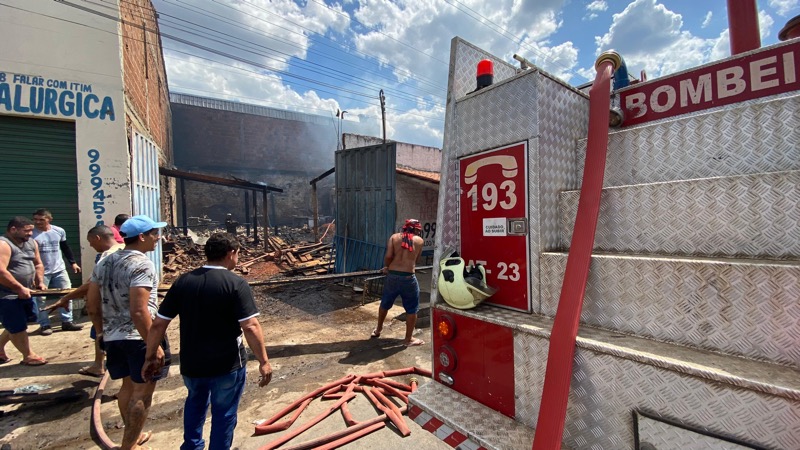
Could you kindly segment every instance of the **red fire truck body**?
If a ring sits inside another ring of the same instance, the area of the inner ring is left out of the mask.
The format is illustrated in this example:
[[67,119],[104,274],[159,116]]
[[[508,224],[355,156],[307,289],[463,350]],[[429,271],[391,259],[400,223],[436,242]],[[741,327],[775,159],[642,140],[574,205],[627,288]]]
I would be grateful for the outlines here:
[[[800,38],[657,79],[613,91],[612,102],[621,108],[626,122],[609,132],[605,176],[592,258],[577,338],[562,445],[574,449],[616,449],[800,448],[800,77]],[[540,409],[551,335],[578,206],[587,143],[589,95],[535,67],[521,70],[456,37],[452,42],[432,297],[433,379],[410,397],[412,418],[456,448],[531,449]],[[468,265],[479,263],[486,269],[486,282],[499,291],[473,309],[452,308],[438,291],[439,263],[445,248],[456,249]],[[494,62],[494,84],[475,92],[475,66],[484,58]]]

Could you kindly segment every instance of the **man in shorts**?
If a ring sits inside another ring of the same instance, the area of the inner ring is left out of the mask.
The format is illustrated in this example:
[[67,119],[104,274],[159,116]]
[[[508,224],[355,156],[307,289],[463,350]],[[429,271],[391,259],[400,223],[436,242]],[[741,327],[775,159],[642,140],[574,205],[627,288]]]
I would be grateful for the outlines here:
[[384,258],[385,266],[381,269],[386,276],[383,293],[379,308],[378,323],[371,336],[375,338],[380,337],[384,321],[396,298],[400,296],[406,312],[406,333],[403,343],[407,346],[418,346],[424,344],[423,340],[413,337],[419,306],[420,289],[415,274],[415,264],[421,253],[424,242],[419,235],[422,230],[420,222],[414,219],[407,219],[400,233],[393,234],[388,240],[386,253]]
[[0,319],[5,330],[0,336],[0,365],[11,361],[5,352],[5,346],[10,340],[23,357],[21,364],[32,366],[44,365],[48,361],[31,350],[27,332],[27,317],[26,306],[30,305],[31,299],[30,289],[34,287],[42,289],[44,269],[35,240],[31,239],[34,227],[29,219],[17,216],[8,223],[5,235],[0,236]]
[[129,218],[122,226],[120,230],[125,242],[125,248],[101,260],[93,271],[87,297],[87,308],[95,329],[103,331],[98,337],[104,340],[107,359],[106,367],[112,379],[122,379],[122,386],[118,394],[118,404],[125,426],[121,450],[139,449],[141,444],[149,438],[150,433],[141,434],[148,413],[157,380],[167,375],[171,358],[166,340],[157,348],[157,356],[166,362],[161,371],[152,377],[152,382],[146,382],[141,375],[146,353],[146,342],[157,308],[157,291],[159,280],[154,265],[145,254],[154,250],[160,239],[160,231],[167,223],[155,222],[144,214]]
[[[87,234],[86,238],[90,246],[98,253],[95,260],[96,264],[107,256],[116,252],[124,248],[124,243],[120,244],[115,241],[114,234],[112,228],[104,225],[99,225],[90,229]],[[83,367],[77,372],[83,375],[94,377],[102,377],[105,372],[104,362],[105,356],[105,352],[100,346],[100,340],[96,339],[97,333],[93,325],[90,329],[90,336],[95,342],[95,355],[94,364]],[[86,297],[91,281],[87,281],[79,287],[62,297],[55,303],[44,308],[44,311],[51,312],[59,308],[65,308],[69,311],[72,300]]]

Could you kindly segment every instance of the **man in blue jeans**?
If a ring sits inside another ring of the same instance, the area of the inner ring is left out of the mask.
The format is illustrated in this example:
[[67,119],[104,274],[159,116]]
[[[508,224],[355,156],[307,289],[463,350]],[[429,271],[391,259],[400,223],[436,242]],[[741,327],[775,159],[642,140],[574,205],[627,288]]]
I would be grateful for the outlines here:
[[272,372],[263,339],[263,332],[257,318],[259,314],[254,302],[251,289],[244,279],[230,272],[238,264],[239,242],[232,234],[214,233],[205,244],[207,264],[181,276],[175,281],[161,304],[147,339],[147,350],[141,376],[147,381],[162,365],[156,352],[169,324],[175,317],[180,316],[180,367],[188,393],[184,410],[184,441],[180,450],[199,450],[205,448],[202,433],[209,402],[212,416],[209,450],[230,449],[237,420],[238,405],[244,388],[247,354],[243,344],[243,336],[259,362],[260,386],[266,386],[271,380]]
[[424,344],[423,340],[413,337],[419,306],[419,286],[415,274],[415,264],[421,253],[424,242],[419,235],[422,230],[420,222],[415,219],[407,219],[400,233],[395,233],[389,238],[384,260],[385,265],[382,269],[386,277],[384,281],[384,288],[379,310],[377,326],[371,335],[374,339],[380,337],[383,327],[384,321],[396,298],[400,295],[406,314],[406,331],[403,343],[407,346],[418,346]]
[[[33,237],[39,245],[39,250],[44,267],[44,287],[51,289],[65,289],[72,288],[64,260],[66,259],[74,273],[80,273],[81,269],[75,260],[74,256],[67,242],[64,229],[51,224],[52,214],[47,209],[38,209],[33,214],[33,222],[35,226]],[[34,302],[34,311],[38,311],[39,334],[47,336],[53,334],[48,313],[45,309],[45,297],[35,297]],[[76,331],[81,330],[83,326],[73,323],[72,304],[71,300],[68,308],[58,308],[61,320],[61,330],[66,331]]]

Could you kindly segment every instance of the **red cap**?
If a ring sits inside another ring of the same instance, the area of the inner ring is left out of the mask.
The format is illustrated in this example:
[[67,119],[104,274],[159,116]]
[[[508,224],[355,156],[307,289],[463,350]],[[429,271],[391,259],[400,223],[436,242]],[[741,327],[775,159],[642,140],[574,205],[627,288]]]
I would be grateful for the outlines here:
[[479,61],[477,68],[477,76],[489,75],[493,75],[493,61],[486,59]]

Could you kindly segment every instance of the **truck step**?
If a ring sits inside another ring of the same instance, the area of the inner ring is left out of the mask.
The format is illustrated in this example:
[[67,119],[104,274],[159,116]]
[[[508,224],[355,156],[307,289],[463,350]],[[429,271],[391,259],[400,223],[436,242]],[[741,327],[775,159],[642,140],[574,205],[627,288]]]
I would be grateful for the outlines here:
[[[794,449],[800,446],[800,376],[800,371],[785,366],[720,354],[589,327],[581,326],[576,344],[575,363],[563,442],[573,448],[609,449],[631,448],[636,435],[641,435],[648,420],[635,420],[644,417],[671,426],[682,433],[692,429],[717,440],[754,446],[758,448]],[[513,328],[514,337],[516,419],[533,428],[538,417],[545,372],[552,319],[543,316],[522,314],[483,304],[476,309],[459,312],[470,317]],[[462,408],[454,415],[471,426],[483,420],[482,416],[466,413]],[[458,312],[446,306],[436,305],[444,311]],[[448,412],[438,411],[437,417],[447,417]]]
[[[438,435],[442,431],[434,428],[424,419],[431,417],[442,422],[442,425],[466,438],[468,443],[460,443],[458,448],[471,449],[484,448],[490,450],[530,450],[534,435],[534,430],[482,404],[436,382],[430,382],[425,384],[409,396],[409,402],[412,406],[410,414],[424,428]],[[426,421],[422,424],[417,420]],[[417,407],[422,413],[416,411]]]
[[[609,149],[605,174],[604,186],[620,186],[648,183],[800,169],[800,96],[796,92],[777,98],[771,98],[723,107],[718,110],[624,129],[609,134]],[[585,138],[578,141],[576,158],[578,178],[583,172],[586,144]]]
[[[644,254],[740,257],[796,260],[800,257],[800,171],[790,171],[608,188],[603,190],[595,244],[595,251]],[[562,248],[569,248],[580,191],[565,191],[560,194],[559,207]]]
[[[800,370],[800,333],[795,324],[800,322],[800,261],[790,262],[762,260],[668,257],[611,254],[595,254],[592,260],[581,317],[581,323],[623,333],[791,366]],[[541,254],[541,313],[552,318],[556,313],[567,257],[566,253],[545,252]]]

